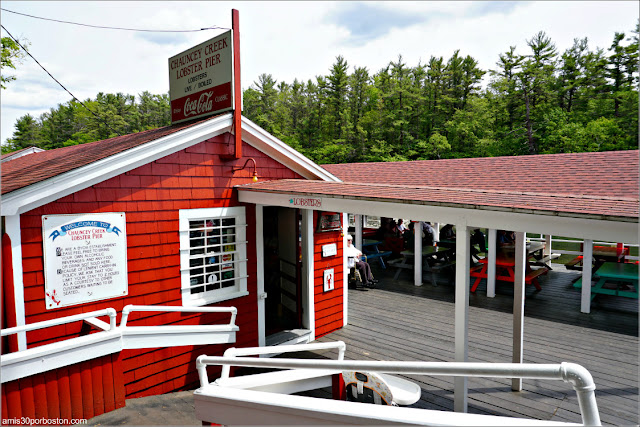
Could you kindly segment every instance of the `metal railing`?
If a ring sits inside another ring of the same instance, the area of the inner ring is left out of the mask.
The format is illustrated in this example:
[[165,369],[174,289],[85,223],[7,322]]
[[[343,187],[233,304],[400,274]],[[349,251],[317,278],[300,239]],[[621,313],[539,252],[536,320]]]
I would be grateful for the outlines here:
[[[338,349],[338,360],[343,360],[346,349],[346,344],[342,341],[334,341],[336,342],[318,343],[313,343],[264,347],[234,348],[229,348],[224,352],[223,357],[233,357],[255,355],[280,354],[293,352],[321,350]],[[198,371],[200,376],[201,386],[209,385],[206,368],[200,369],[199,367]],[[220,378],[225,379],[229,377],[230,371],[230,365],[223,365]]]
[[595,385],[591,374],[583,367],[574,363],[546,364],[489,363],[381,361],[343,360],[293,359],[268,359],[237,357],[219,357],[202,355],[197,358],[197,367],[201,380],[201,384],[208,384],[206,373],[206,365],[237,366],[262,368],[340,370],[353,371],[372,371],[380,373],[431,375],[466,377],[524,378],[535,379],[562,380],[571,384],[577,395],[582,418],[584,425],[597,426],[601,425],[599,414],[595,397]]

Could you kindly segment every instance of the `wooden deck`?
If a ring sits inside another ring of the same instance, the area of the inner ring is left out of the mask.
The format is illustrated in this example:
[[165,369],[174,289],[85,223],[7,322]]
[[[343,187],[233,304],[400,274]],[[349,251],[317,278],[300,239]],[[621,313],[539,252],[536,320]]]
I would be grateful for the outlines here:
[[[596,394],[601,418],[604,425],[637,425],[639,420],[638,385],[638,300],[602,295],[595,297],[590,314],[580,313],[580,290],[572,287],[572,281],[579,277],[579,273],[554,264],[553,270],[539,279],[543,290],[536,293],[534,286],[527,286],[525,308],[524,361],[532,363],[559,363],[563,361],[577,363],[587,368],[593,376],[597,387]],[[349,290],[349,325],[317,341],[343,340],[347,345],[346,359],[445,361],[454,361],[454,286],[446,283],[444,275],[436,288],[427,281],[422,287],[414,287],[412,271],[403,272],[397,281],[392,281],[396,269],[378,270],[373,266],[375,275],[381,281],[377,289],[366,291]],[[509,379],[471,378],[469,382],[469,412],[581,423],[580,413],[575,393],[570,385],[561,381],[523,380],[523,392],[511,392]],[[470,298],[469,319],[469,362],[511,362],[513,286],[506,283],[497,283],[495,298],[486,298],[486,284],[484,280]],[[453,377],[405,376],[419,383],[423,390],[421,400],[413,406],[453,411]],[[324,357],[313,354],[306,357]]]

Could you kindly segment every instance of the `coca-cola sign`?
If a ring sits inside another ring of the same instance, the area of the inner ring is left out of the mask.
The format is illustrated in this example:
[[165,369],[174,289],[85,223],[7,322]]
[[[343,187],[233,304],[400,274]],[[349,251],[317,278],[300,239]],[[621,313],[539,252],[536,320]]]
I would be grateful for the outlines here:
[[233,109],[232,75],[232,43],[231,30],[168,59],[172,124]]

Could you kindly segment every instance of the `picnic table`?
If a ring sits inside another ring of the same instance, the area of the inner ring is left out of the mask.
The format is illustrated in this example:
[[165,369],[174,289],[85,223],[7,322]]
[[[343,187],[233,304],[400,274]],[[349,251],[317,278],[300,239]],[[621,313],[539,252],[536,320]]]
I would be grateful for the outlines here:
[[[513,251],[507,249],[500,251],[496,256],[496,280],[504,281],[514,283],[515,281],[515,260]],[[538,291],[542,290],[538,280],[539,276],[548,273],[549,269],[545,266],[538,269],[532,269],[530,264],[527,260],[525,272],[525,284],[533,284]],[[472,267],[470,271],[470,276],[476,278],[470,292],[475,292],[482,278],[487,280],[488,258],[486,257],[479,260],[481,265]],[[538,251],[544,249],[544,245],[538,242],[533,242],[527,245],[527,258],[534,258],[534,254]]]
[[[638,265],[629,263],[604,262],[595,273],[594,278],[598,281],[592,286],[591,293],[591,300],[592,302],[596,295],[601,294],[620,296],[638,299]],[[576,288],[582,288],[582,279],[580,279],[572,285]],[[605,287],[605,283],[615,287]]]
[[383,242],[372,239],[364,239],[362,246],[362,252],[367,256],[367,260],[378,259],[383,269],[386,269],[386,266],[383,257],[388,257],[393,253],[390,251],[380,251],[379,247]]
[[[437,286],[436,278],[435,274],[441,271],[451,269],[455,264],[455,260],[450,259],[451,249],[439,246],[424,246],[422,249],[423,264],[422,264],[424,272],[431,273],[431,283],[435,286]],[[397,268],[396,272],[394,276],[394,280],[398,279],[400,272],[404,269],[408,269],[413,270],[414,266],[414,251],[410,250],[401,251],[402,258],[398,260],[388,262]]]
[[[594,264],[592,270],[594,274],[605,262],[625,262],[625,257],[630,254],[629,247],[625,247],[621,252],[618,248],[609,246],[603,246],[593,245],[592,258]],[[578,270],[582,270],[583,260],[583,256],[579,255],[572,260],[566,263],[565,266],[567,269]]]

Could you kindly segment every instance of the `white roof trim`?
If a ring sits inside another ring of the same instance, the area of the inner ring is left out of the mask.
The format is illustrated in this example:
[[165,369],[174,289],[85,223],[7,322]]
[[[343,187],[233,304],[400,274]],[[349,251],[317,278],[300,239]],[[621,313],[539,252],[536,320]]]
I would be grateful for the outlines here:
[[2,163],[27,155],[39,152],[46,151],[38,147],[29,147],[15,152],[1,159],[0,162]]
[[23,213],[116,176],[214,137],[230,130],[232,123],[232,114],[227,114],[219,117],[187,128],[127,150],[106,158],[17,190],[2,196],[1,212],[3,216],[12,215]]
[[[4,216],[20,214],[51,202],[179,151],[231,130],[232,126],[232,113],[224,115],[187,128],[78,168],[19,189],[2,196],[0,213]],[[322,168],[306,157],[244,117],[242,117],[242,137],[243,141],[276,160],[307,179],[341,182],[338,178]]]
[[251,121],[243,116],[242,119],[242,137],[243,141],[271,157],[307,179],[318,179],[326,181],[342,182],[341,180],[283,142],[267,132]]

